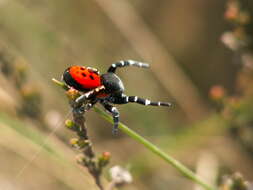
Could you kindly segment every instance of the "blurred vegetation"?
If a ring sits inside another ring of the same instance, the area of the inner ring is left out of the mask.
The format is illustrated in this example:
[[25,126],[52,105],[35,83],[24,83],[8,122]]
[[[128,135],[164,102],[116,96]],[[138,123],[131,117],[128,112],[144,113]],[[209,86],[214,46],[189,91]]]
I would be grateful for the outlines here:
[[[126,93],[156,100],[170,101],[174,105],[172,109],[149,107],[132,104],[119,106],[122,121],[139,133],[185,164],[203,178],[210,184],[220,184],[221,189],[242,190],[249,189],[253,178],[253,126],[252,72],[253,58],[252,52],[253,16],[253,2],[249,0],[205,1],[197,0],[139,1],[105,1],[101,0],[87,1],[48,0],[40,1],[0,0],[0,123],[0,150],[1,154],[0,165],[0,189],[62,189],[97,189],[92,178],[85,169],[79,167],[74,161],[75,153],[67,144],[72,134],[62,127],[68,116],[69,108],[67,100],[60,89],[50,82],[53,77],[60,79],[62,73],[69,65],[78,64],[97,68],[103,73],[114,60],[132,59],[151,63],[151,70],[140,70],[133,68],[122,69],[118,72],[126,87]],[[127,136],[121,133],[116,137],[111,136],[111,129],[104,126],[112,126],[92,111],[88,111],[86,120],[90,137],[98,154],[108,150],[112,156],[110,166],[120,164],[128,168],[133,176],[133,183],[122,189],[157,189],[162,190],[199,189],[194,184],[178,175],[178,173]],[[42,149],[32,163],[20,174],[21,170],[33,157],[42,145]],[[44,140],[55,127],[60,129],[43,144]],[[104,181],[108,179],[106,174]]]

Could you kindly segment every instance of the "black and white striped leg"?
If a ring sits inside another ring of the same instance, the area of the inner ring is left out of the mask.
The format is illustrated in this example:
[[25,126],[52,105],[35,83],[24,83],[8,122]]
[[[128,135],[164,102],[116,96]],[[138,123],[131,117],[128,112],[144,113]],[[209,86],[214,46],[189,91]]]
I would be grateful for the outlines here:
[[119,97],[115,97],[113,102],[111,103],[120,104],[125,104],[130,102],[132,103],[136,103],[141,104],[147,106],[168,106],[168,107],[172,106],[172,104],[168,102],[163,102],[157,101],[159,102],[154,102],[150,100],[141,98],[137,96],[129,96],[123,95]]
[[112,132],[113,134],[117,134],[118,130],[119,118],[119,112],[116,107],[115,107],[109,104],[103,103],[102,104],[106,110],[112,114],[114,123]]
[[100,86],[98,87],[93,90],[87,92],[78,97],[75,101],[77,104],[81,104],[83,103],[88,99],[89,99],[102,90],[106,89],[105,88],[104,86]]
[[118,67],[134,66],[144,68],[148,68],[149,66],[149,64],[136,61],[132,60],[121,60],[123,61],[119,61],[112,64],[108,70],[108,72],[112,72],[114,73]]
[[170,107],[171,105],[171,103],[167,102],[159,102],[161,101],[156,102],[146,99],[140,98],[136,96],[128,96],[128,98],[126,98],[128,102],[136,103],[141,104],[147,106],[166,106]]
[[91,101],[86,105],[85,110],[87,111],[91,109],[97,102],[99,100],[95,99]]

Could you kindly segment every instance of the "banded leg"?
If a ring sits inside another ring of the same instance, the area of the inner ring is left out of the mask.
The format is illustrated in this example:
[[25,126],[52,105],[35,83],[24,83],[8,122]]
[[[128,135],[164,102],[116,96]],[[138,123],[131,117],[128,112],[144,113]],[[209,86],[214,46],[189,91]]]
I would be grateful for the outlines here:
[[86,105],[85,110],[87,111],[91,109],[98,101],[99,100],[95,99],[93,100]]
[[105,88],[104,86],[100,86],[96,88],[83,94],[76,99],[75,102],[78,104],[82,104],[85,100],[89,99],[97,93],[105,89]]
[[119,118],[119,112],[116,107],[115,107],[111,105],[106,103],[102,103],[102,104],[106,110],[112,114],[114,123],[112,132],[113,134],[117,134],[118,130]]
[[149,64],[136,61],[132,60],[123,60],[112,64],[108,70],[108,72],[112,72],[114,73],[118,67],[134,66],[142,68],[148,68],[149,66]]
[[168,106],[168,107],[172,106],[172,104],[168,102],[159,102],[161,101],[156,102],[146,99],[141,98],[137,96],[129,96],[123,95],[119,97],[115,97],[112,103],[119,104],[126,104],[130,102],[132,103],[136,103],[141,104],[146,106],[150,105],[151,106]]

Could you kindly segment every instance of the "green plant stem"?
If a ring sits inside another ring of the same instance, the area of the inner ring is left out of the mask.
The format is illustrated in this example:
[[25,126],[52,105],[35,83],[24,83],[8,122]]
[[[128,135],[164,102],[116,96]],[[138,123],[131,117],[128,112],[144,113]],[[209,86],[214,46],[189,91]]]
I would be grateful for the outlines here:
[[[146,148],[154,153],[164,160],[178,170],[182,175],[198,184],[207,190],[216,190],[216,188],[211,186],[207,184],[194,173],[189,169],[186,167],[181,163],[175,159],[164,152],[155,145],[150,142],[143,137],[132,130],[125,125],[121,123],[119,123],[119,129],[120,129],[129,136],[136,140],[138,142],[144,145]],[[112,117],[105,112],[96,107],[93,107],[94,111],[100,114],[103,118],[111,123],[113,123]]]
[[52,81],[63,88],[65,90],[69,90],[69,88],[66,84],[62,82],[57,80],[58,79],[52,78]]
[[[125,125],[121,123],[119,123],[119,129],[120,129],[129,136],[136,140],[138,142],[144,145],[146,148],[154,153],[178,170],[182,175],[198,184],[206,190],[217,190],[217,188],[209,185],[205,183],[202,179],[189,169],[186,167],[181,163],[169,155],[164,152],[156,146],[147,140],[143,137],[132,130]],[[111,123],[113,123],[112,117],[110,115],[96,107],[94,107],[94,111],[100,114],[103,118]],[[55,79],[53,79],[53,83],[54,82],[63,88],[63,89],[68,90],[69,88],[67,85]]]

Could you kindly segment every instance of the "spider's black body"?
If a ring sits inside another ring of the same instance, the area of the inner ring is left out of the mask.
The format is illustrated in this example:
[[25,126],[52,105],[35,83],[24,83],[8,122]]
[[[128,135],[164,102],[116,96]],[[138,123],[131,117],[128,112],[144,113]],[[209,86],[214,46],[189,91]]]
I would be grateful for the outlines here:
[[73,66],[69,68],[65,71],[63,75],[63,79],[68,85],[84,92],[85,93],[75,100],[78,105],[79,105],[86,101],[88,101],[89,106],[91,107],[98,102],[103,105],[106,110],[112,114],[114,122],[113,133],[117,132],[119,120],[119,112],[116,107],[113,106],[113,104],[125,104],[131,102],[140,104],[144,105],[159,106],[171,106],[171,104],[167,102],[153,102],[147,99],[140,98],[136,96],[128,96],[124,94],[124,87],[123,83],[119,77],[114,73],[118,67],[135,66],[144,68],[148,68],[150,66],[147,64],[130,60],[127,61],[120,61],[112,64],[106,73],[100,76],[97,70],[93,68],[77,66]]
[[107,73],[102,75],[101,78],[102,83],[105,87],[105,93],[107,94],[111,94],[111,95],[115,94],[119,94],[124,92],[125,89],[122,81],[121,80],[115,73],[111,72],[107,72]]

